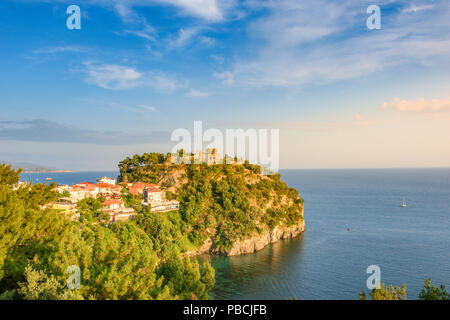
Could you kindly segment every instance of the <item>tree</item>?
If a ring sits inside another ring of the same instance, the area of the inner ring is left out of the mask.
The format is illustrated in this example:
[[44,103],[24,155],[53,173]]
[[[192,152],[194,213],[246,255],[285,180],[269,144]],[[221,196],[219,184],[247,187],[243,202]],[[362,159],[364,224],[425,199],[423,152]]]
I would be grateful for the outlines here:
[[397,286],[393,287],[395,286],[386,287],[384,283],[383,283],[379,289],[376,288],[369,292],[367,297],[365,293],[361,292],[359,295],[359,299],[362,300],[369,300],[367,299],[376,300],[405,300],[407,299],[406,290],[406,284],[404,284],[401,288]]
[[424,287],[419,295],[419,299],[422,300],[450,300],[450,296],[445,289],[445,285],[442,285],[438,288],[432,285],[431,281],[428,277],[425,281]]
[[[51,187],[37,184],[17,189],[10,185],[16,183],[18,178],[15,170],[1,166],[0,201],[0,299],[178,299],[182,298],[199,299],[207,298],[207,293],[214,281],[210,264],[201,265],[179,254],[169,261],[168,257],[179,251],[185,237],[181,232],[182,222],[178,212],[168,218],[169,213],[160,216],[163,229],[147,231],[133,221],[115,223],[109,226],[98,224],[81,224],[52,209],[41,209],[58,194],[51,192]],[[80,268],[80,289],[69,290],[66,284],[68,267],[74,265]],[[99,214],[101,205],[101,199],[87,199],[80,204],[80,208],[84,213]],[[165,250],[156,250],[155,242]],[[163,270],[176,270],[165,274]],[[152,220],[147,228],[153,227]]]
[[0,185],[10,185],[17,184],[19,181],[20,175],[22,171],[22,169],[15,170],[10,166],[12,165],[0,164]]

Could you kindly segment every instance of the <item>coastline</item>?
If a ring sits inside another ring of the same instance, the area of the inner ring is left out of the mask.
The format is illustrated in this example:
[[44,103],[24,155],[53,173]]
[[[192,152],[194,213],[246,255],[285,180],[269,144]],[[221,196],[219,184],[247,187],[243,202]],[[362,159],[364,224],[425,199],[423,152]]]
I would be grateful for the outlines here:
[[77,171],[71,170],[48,170],[50,171],[44,170],[39,170],[35,171],[31,170],[25,170],[21,173],[29,174],[40,173],[73,173]]
[[262,249],[268,245],[285,239],[291,239],[296,237],[305,231],[305,222],[303,218],[299,223],[289,227],[282,227],[278,226],[270,230],[265,231],[261,234],[245,239],[235,241],[230,249],[226,250],[213,248],[213,243],[212,238],[208,238],[202,246],[196,250],[187,252],[187,255],[192,257],[203,254],[229,256],[236,256],[256,252]]

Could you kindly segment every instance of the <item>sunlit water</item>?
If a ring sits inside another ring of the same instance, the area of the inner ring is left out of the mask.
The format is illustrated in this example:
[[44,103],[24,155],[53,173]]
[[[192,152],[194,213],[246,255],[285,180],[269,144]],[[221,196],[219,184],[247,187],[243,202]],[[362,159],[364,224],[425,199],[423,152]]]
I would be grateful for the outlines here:
[[[286,299],[290,298],[307,299],[356,299],[359,291],[366,290],[366,268],[370,265],[379,265],[383,283],[399,285],[407,283],[408,299],[417,298],[426,277],[430,277],[434,284],[445,284],[450,290],[450,169],[393,169],[387,170],[294,170],[282,171],[282,177],[290,186],[298,189],[305,200],[306,232],[295,239],[277,242],[256,253],[234,257],[201,257],[211,261],[216,271],[216,284],[210,295],[216,299]],[[81,172],[75,173],[41,174],[23,174],[23,180],[35,180],[39,178],[41,183],[47,177],[52,177],[54,182],[71,184],[83,181],[95,182],[96,178],[103,176],[117,176],[117,172]],[[408,208],[400,208],[404,196],[407,202]]]
[[[444,284],[450,288],[450,169],[403,169],[399,170],[298,170],[282,171],[283,179],[289,185],[298,189],[305,200],[306,233],[293,240],[281,241],[253,254],[234,257],[214,257],[209,258],[216,271],[216,285],[210,295],[216,299],[286,299],[290,298],[307,299],[357,299],[359,291],[367,291],[366,284],[367,277],[366,270],[369,265],[378,265],[381,269],[381,280],[386,283],[398,285],[407,284],[408,298],[415,299],[423,286],[425,278],[430,277],[435,284]],[[407,200],[408,208],[401,208],[403,196]]]

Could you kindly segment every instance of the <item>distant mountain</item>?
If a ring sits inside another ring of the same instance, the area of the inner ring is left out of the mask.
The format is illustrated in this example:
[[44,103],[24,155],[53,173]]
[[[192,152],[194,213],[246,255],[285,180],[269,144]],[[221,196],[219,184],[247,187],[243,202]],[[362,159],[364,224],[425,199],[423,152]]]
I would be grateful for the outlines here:
[[0,163],[4,163],[9,164],[14,168],[17,169],[22,168],[22,169],[24,173],[36,173],[55,172],[70,172],[70,170],[60,170],[55,168],[49,167],[44,167],[44,166],[26,162],[16,162],[0,161]]

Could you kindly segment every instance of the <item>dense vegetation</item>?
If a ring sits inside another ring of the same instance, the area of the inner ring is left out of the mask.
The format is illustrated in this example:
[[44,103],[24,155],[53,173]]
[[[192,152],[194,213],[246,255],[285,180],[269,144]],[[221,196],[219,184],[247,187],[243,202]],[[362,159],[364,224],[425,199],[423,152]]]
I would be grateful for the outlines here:
[[[372,289],[366,296],[366,293],[362,292],[358,295],[360,300],[407,300],[406,284],[401,287],[391,285],[390,287],[384,285],[383,283],[379,289]],[[418,297],[421,300],[450,300],[450,296],[445,289],[445,286],[441,285],[439,288],[432,285],[431,280],[426,278],[425,282],[424,287]]]
[[[205,299],[214,282],[214,271],[209,264],[199,264],[196,260],[185,257],[180,252],[186,249],[186,238],[182,236],[178,224],[182,220],[178,213],[174,212],[167,215],[142,212],[138,219],[126,223],[118,222],[108,226],[100,223],[95,214],[98,210],[98,201],[86,201],[79,205],[85,218],[80,222],[71,220],[59,212],[51,209],[44,209],[46,204],[57,199],[58,195],[52,191],[51,187],[40,184],[16,186],[21,173],[8,166],[0,165],[0,298],[5,299]],[[80,289],[70,290],[65,283],[71,275],[67,273],[69,266],[77,266],[81,269]]]
[[292,226],[303,219],[303,200],[299,197],[296,189],[290,188],[280,180],[280,174],[273,174],[269,176],[262,175],[260,166],[250,164],[246,161],[243,165],[223,164],[208,166],[204,164],[171,164],[171,154],[166,155],[157,153],[152,153],[125,159],[119,164],[121,180],[131,182],[143,181],[153,183],[161,183],[171,193],[176,194],[180,204],[180,212],[182,220],[183,233],[188,235],[190,242],[197,247],[203,244],[207,238],[212,238],[217,249],[229,249],[234,241],[260,233],[278,226]]

